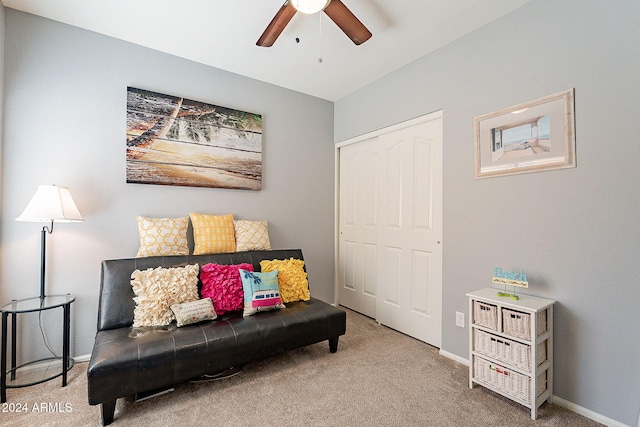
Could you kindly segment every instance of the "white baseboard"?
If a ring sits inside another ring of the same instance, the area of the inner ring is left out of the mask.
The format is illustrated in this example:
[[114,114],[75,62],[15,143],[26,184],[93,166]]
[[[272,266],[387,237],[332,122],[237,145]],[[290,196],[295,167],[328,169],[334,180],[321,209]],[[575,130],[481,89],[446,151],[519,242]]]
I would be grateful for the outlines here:
[[584,416],[588,418],[610,427],[629,427],[629,426],[618,421],[612,419],[588,409],[580,406],[574,403],[554,395],[552,398],[553,403]]
[[86,355],[82,355],[73,357],[73,358],[76,363],[80,363],[87,362],[90,360],[90,354],[84,354]]
[[[554,395],[552,398],[552,402],[571,411],[610,427],[631,427],[629,426],[588,409]],[[464,365],[468,367],[469,365],[469,360],[444,350],[440,349],[439,354]],[[640,419],[639,419],[637,427],[640,427]]]
[[439,354],[453,360],[466,366],[469,366],[469,360],[454,354],[441,349],[440,348],[439,353]]

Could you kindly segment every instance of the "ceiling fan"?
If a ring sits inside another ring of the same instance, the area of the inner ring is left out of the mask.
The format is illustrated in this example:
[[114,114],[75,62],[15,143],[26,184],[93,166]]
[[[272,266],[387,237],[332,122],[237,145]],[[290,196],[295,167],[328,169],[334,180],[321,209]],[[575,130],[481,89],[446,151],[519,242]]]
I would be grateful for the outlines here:
[[256,44],[263,47],[271,47],[296,13],[298,11],[305,14],[311,14],[324,11],[345,34],[357,45],[359,45],[367,41],[373,35],[353,13],[339,0],[286,0],[274,17],[258,40]]

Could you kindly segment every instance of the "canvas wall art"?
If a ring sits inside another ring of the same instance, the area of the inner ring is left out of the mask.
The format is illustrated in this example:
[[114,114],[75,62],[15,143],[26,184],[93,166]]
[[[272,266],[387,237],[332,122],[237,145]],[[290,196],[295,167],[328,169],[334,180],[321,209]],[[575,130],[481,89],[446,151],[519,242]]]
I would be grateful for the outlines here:
[[254,190],[260,190],[262,182],[262,119],[261,115],[135,88],[127,87],[126,140],[126,182],[132,183],[205,187]]
[[574,89],[565,91],[476,117],[474,121],[475,139],[475,177],[479,178],[576,167],[575,144]]

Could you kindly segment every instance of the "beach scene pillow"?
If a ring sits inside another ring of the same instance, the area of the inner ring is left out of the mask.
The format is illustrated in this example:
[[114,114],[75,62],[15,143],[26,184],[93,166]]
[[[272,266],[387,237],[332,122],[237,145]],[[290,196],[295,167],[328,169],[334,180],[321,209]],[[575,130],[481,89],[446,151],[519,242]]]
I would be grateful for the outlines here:
[[278,272],[276,271],[265,273],[253,272],[241,269],[239,270],[242,282],[244,294],[244,305],[243,316],[246,317],[253,315],[259,312],[285,308],[280,295],[278,281]]

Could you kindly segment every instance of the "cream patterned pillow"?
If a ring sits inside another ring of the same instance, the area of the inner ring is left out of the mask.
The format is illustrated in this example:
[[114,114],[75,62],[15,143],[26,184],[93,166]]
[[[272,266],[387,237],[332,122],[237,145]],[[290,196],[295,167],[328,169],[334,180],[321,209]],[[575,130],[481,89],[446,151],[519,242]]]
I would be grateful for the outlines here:
[[171,308],[172,305],[196,300],[199,298],[197,289],[199,269],[199,265],[195,264],[182,267],[165,268],[161,267],[134,271],[131,276],[131,285],[136,296],[132,299],[136,302],[133,327],[148,326],[161,326],[168,325],[174,318]]
[[194,255],[212,254],[219,253],[230,253],[236,251],[235,232],[232,214],[218,216],[202,214],[190,213],[190,216],[193,228],[194,242]]
[[188,217],[172,218],[151,218],[140,216],[136,216],[139,231],[140,243],[140,247],[136,256],[141,257],[176,255],[189,255],[189,250],[187,240]]
[[202,299],[178,304],[172,304],[171,309],[176,319],[177,327],[180,327],[208,320],[212,320],[217,318],[217,316],[210,298],[206,298]]
[[234,220],[236,241],[236,251],[269,250],[271,249],[270,241],[268,231],[268,221],[259,221],[237,220],[235,222]]

